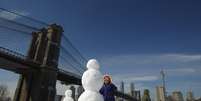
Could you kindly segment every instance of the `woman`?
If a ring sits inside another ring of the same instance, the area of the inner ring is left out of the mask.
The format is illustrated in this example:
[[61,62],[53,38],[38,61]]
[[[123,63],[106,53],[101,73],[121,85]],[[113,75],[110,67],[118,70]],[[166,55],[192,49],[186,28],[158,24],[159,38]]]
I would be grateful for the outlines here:
[[100,92],[103,96],[104,97],[104,101],[115,101],[114,93],[117,91],[117,87],[113,84],[110,76],[109,75],[105,75],[104,78],[104,84],[100,91]]

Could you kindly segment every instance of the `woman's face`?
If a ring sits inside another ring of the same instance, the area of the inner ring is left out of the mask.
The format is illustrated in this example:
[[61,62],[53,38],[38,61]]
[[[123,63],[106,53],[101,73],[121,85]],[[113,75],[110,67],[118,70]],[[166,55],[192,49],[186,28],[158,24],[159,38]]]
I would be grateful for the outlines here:
[[110,80],[108,77],[105,77],[104,79],[104,83],[107,84],[109,84]]

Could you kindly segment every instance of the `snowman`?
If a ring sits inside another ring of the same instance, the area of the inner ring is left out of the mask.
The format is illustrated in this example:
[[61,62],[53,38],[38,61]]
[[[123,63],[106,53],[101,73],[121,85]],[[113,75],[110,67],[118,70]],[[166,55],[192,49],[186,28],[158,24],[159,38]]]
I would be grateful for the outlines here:
[[92,60],[89,60],[87,64],[87,69],[89,69],[85,71],[82,77],[82,85],[85,91],[81,94],[78,100],[79,101],[104,101],[103,97],[99,92],[99,91],[101,88],[103,84],[103,80],[102,78],[103,76],[99,70],[100,67],[98,61],[94,59],[90,59]]
[[63,101],[74,101],[72,97],[72,92],[69,88],[67,91],[66,89],[65,96],[65,97]]

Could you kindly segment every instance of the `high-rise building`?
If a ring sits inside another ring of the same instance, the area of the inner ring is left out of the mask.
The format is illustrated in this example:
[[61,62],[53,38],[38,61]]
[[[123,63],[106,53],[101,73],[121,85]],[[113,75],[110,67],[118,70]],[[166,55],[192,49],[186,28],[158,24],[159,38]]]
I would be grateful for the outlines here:
[[134,95],[137,100],[137,101],[141,101],[141,97],[140,90],[135,90],[134,93],[136,95]]
[[156,89],[156,97],[157,101],[165,101],[166,97],[165,96],[165,88],[162,86],[157,86]]
[[123,94],[124,92],[124,82],[122,80],[120,87],[120,90]]
[[164,70],[162,68],[161,72],[162,82],[164,94],[164,98],[166,98],[163,100],[166,100],[167,95],[166,92],[166,80],[165,79],[166,75]]
[[134,83],[131,83],[130,86],[130,94],[132,97],[136,97],[135,94],[135,90]]
[[[124,82],[122,80],[120,87],[120,92],[124,93]],[[124,101],[123,97],[122,99],[121,97],[119,101]]]
[[141,97],[140,90],[135,90],[135,88],[134,83],[130,83],[130,90],[129,95],[130,95],[135,98],[138,100],[136,101],[141,101]]
[[183,96],[183,94],[179,91],[174,91],[172,94],[172,100],[175,101],[184,101]]
[[172,96],[170,95],[168,95],[166,99],[166,101],[173,101]]
[[194,101],[193,91],[192,93],[192,91],[188,91],[186,97],[186,101]]

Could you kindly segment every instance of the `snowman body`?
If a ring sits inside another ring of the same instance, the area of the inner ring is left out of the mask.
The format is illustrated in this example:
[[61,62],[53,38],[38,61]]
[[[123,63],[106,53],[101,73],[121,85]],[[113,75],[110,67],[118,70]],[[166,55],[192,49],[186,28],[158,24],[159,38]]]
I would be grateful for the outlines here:
[[65,97],[63,101],[75,101],[70,97]]
[[78,100],[79,101],[104,101],[103,97],[99,92],[99,91],[101,88],[103,84],[102,76],[103,76],[99,70],[99,64],[95,59],[91,59],[87,64],[87,66],[88,70],[84,72],[83,76],[82,77],[82,85],[85,91],[81,94]]
[[65,95],[65,97],[63,101],[74,101],[72,97],[72,91],[70,90],[66,90]]

